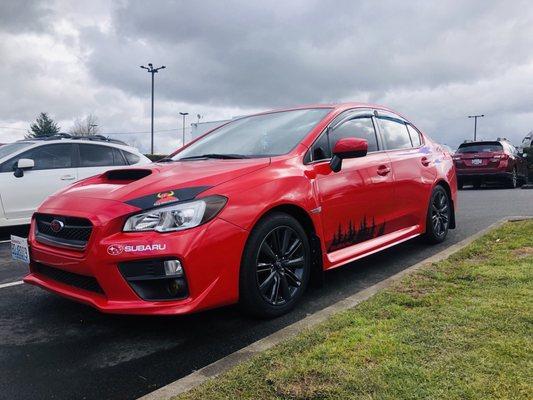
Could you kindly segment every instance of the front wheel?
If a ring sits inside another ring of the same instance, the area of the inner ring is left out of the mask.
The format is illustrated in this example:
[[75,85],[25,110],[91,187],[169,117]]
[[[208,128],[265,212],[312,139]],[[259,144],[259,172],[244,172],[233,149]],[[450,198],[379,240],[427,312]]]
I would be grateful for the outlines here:
[[286,313],[294,307],[303,294],[308,284],[311,265],[311,252],[308,238],[304,230],[297,220],[287,214],[281,213],[273,213],[259,221],[252,231],[245,247],[241,265],[240,280],[240,304],[247,313],[264,318],[273,318]]
[[445,240],[448,233],[451,217],[451,202],[445,189],[441,186],[435,186],[431,195],[426,220],[426,226],[425,239],[430,243],[439,243]]

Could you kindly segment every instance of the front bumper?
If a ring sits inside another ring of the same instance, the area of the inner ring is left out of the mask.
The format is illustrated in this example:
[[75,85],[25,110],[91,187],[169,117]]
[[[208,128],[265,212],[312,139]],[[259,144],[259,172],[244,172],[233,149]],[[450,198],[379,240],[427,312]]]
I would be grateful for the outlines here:
[[[23,280],[27,283],[36,285],[70,299],[87,304],[107,313],[164,315],[171,314],[183,314],[234,303],[238,300],[238,288],[240,260],[248,232],[218,217],[204,225],[184,231],[171,233],[144,232],[140,233],[123,233],[121,229],[126,216],[137,210],[133,207],[119,202],[104,200],[79,201],[66,207],[51,198],[38,212],[65,216],[68,209],[68,216],[87,218],[92,222],[94,228],[85,251],[79,251],[53,247],[37,241],[35,237],[35,228],[32,223],[29,239],[31,259],[30,272]],[[183,266],[188,288],[188,297],[177,300],[148,301],[140,298],[120,272],[119,263],[163,258],[179,259]],[[102,292],[68,284],[40,272],[39,265],[51,267],[73,275],[96,280]],[[120,253],[107,251],[110,246],[123,249]]]

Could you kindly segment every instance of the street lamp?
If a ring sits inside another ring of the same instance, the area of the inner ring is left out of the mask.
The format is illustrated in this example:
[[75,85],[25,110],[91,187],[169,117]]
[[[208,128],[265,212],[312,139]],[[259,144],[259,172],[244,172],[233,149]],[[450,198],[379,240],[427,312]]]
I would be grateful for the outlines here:
[[476,141],[477,131],[477,119],[485,116],[483,115],[485,114],[481,114],[479,115],[469,115],[468,118],[474,118],[474,141]]
[[163,66],[157,68],[153,68],[153,65],[149,62],[147,67],[141,65],[140,68],[147,70],[147,72],[151,73],[151,154],[155,153],[154,152],[154,74],[158,72],[161,69],[163,69],[167,67]]
[[185,117],[190,114],[186,112],[179,112],[179,114],[183,117],[182,132],[182,148],[185,144]]

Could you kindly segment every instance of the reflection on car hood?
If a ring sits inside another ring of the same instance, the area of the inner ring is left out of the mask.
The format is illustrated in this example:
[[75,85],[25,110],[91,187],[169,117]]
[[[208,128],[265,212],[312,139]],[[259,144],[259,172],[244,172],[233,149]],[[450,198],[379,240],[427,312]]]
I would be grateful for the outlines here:
[[[259,159],[217,160],[213,159],[151,164],[136,168],[123,169],[119,170],[124,172],[123,177],[115,171],[81,181],[55,194],[54,196],[71,196],[87,198],[95,198],[120,201],[143,208],[137,200],[153,195],[164,194],[171,191],[183,193],[185,197],[179,199],[184,200],[195,197],[200,192],[268,166],[270,162],[269,157]],[[133,172],[145,169],[145,174],[131,174],[132,178],[128,179],[128,171]]]

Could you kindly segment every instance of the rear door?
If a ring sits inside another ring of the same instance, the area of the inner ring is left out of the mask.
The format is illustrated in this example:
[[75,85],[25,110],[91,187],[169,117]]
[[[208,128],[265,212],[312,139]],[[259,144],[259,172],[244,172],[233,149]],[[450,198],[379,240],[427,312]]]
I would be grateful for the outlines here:
[[[46,197],[61,189],[77,180],[77,172],[73,163],[74,145],[67,143],[58,143],[39,146],[18,155],[2,165],[0,173],[0,190],[6,218],[11,219],[30,218],[32,214]],[[20,158],[33,159],[36,166],[32,169],[24,171],[24,175],[20,178],[14,177],[14,168]]]
[[87,178],[117,167],[128,165],[122,153],[119,149],[109,146],[94,144],[89,144],[82,143],[78,144],[79,154],[78,173],[79,179]]
[[[375,238],[388,232],[388,217],[391,211],[392,191],[392,176],[389,158],[386,153],[380,150],[372,114],[370,110],[364,113],[357,113],[338,123],[328,134],[324,133],[311,151],[316,160],[314,166],[316,174],[316,184],[320,201],[324,235],[327,252],[331,253]],[[333,173],[328,163],[331,156],[331,149],[340,138],[354,137],[367,139],[369,146],[369,152],[365,157],[343,160],[341,172]]]
[[425,220],[430,192],[437,173],[432,153],[429,147],[424,147],[423,137],[414,126],[395,114],[387,112],[377,111],[377,118],[379,130],[392,165],[392,173],[394,181],[393,198],[393,213],[390,223],[391,230],[398,230],[423,224]]

